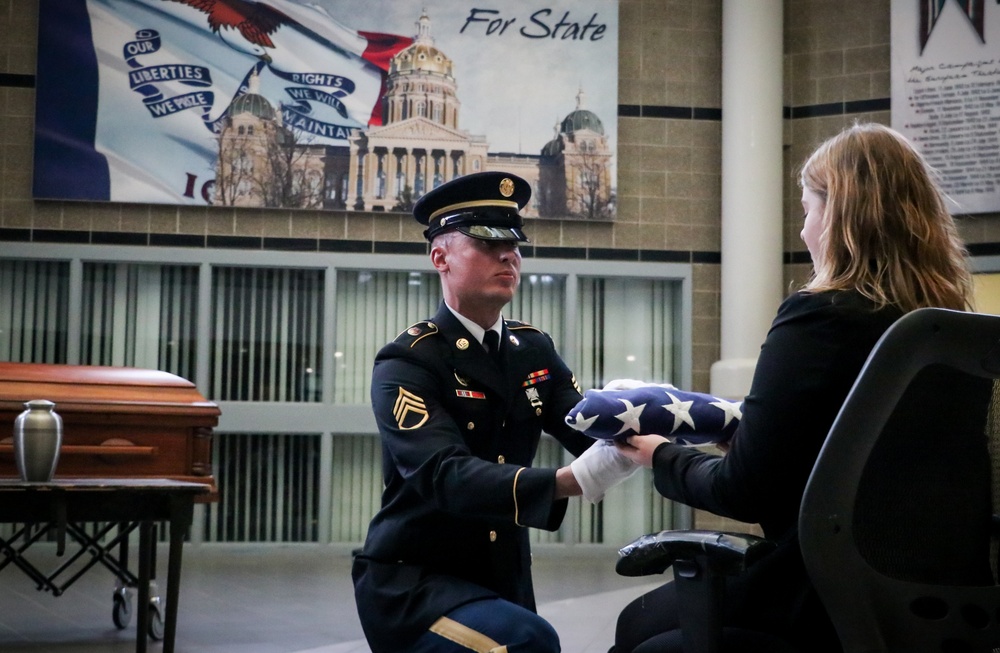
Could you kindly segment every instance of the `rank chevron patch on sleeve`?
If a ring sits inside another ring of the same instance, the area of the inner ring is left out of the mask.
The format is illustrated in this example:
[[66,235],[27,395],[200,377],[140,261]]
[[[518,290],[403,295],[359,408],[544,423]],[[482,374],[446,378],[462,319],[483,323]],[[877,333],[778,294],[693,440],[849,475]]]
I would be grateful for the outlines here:
[[400,387],[398,393],[396,401],[394,405],[393,414],[396,420],[398,428],[402,430],[412,430],[421,427],[427,420],[429,416],[424,400],[418,396]]

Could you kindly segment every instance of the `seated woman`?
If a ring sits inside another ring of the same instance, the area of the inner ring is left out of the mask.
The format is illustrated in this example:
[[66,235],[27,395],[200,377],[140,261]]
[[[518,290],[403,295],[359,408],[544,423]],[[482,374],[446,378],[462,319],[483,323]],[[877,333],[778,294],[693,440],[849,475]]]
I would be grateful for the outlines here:
[[[880,124],[854,125],[821,145],[806,161],[800,175],[804,221],[801,234],[814,264],[810,281],[782,303],[763,344],[739,424],[723,457],[676,444],[659,435],[635,435],[617,446],[632,461],[653,469],[655,488],[667,498],[726,517],[761,525],[765,536],[780,543],[777,550],[727,587],[725,625],[770,633],[803,652],[840,651],[837,637],[806,573],[798,544],[797,518],[804,487],[830,427],[865,360],[884,331],[904,313],[924,306],[964,310],[970,306],[971,278],[952,217],[926,163],[903,136]],[[671,582],[635,600],[619,614],[614,653],[649,653],[663,650],[677,629],[676,596]]]

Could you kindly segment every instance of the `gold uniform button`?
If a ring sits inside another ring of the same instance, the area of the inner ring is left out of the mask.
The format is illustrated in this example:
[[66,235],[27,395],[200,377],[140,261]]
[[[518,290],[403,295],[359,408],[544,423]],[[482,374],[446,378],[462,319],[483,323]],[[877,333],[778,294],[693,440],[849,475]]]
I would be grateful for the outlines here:
[[471,421],[467,423],[467,429],[470,430],[474,430],[475,426],[474,422]]
[[500,464],[504,464],[505,462],[505,458],[503,455],[499,455],[497,461]]
[[536,408],[536,416],[541,416],[542,412],[542,409],[540,408]]
[[497,538],[497,534],[495,530],[491,530],[489,534],[489,537],[491,542],[495,542]]

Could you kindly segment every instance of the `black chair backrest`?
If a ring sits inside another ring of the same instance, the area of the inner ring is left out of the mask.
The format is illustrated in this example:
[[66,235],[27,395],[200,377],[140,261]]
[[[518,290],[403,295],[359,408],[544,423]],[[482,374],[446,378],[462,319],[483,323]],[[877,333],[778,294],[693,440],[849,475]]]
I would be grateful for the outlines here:
[[994,380],[1000,377],[1000,316],[921,308],[904,316],[886,332],[873,350],[832,427],[810,477],[800,510],[799,535],[807,568],[847,653],[884,651],[953,653],[1000,649],[1000,587],[994,585],[990,568],[991,502],[991,472],[985,428]]

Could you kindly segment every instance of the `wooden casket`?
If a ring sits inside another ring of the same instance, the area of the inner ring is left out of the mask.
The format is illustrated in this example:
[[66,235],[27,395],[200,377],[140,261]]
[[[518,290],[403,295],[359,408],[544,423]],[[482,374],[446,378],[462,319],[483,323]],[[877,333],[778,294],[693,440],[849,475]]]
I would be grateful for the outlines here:
[[13,428],[16,417],[25,410],[24,403],[36,399],[46,399],[55,403],[55,411],[63,420],[63,438],[54,478],[162,478],[205,483],[212,488],[207,500],[218,498],[211,465],[212,434],[220,414],[218,406],[203,397],[192,383],[178,376],[161,371],[122,367],[0,362],[0,477],[19,477],[13,454]]

